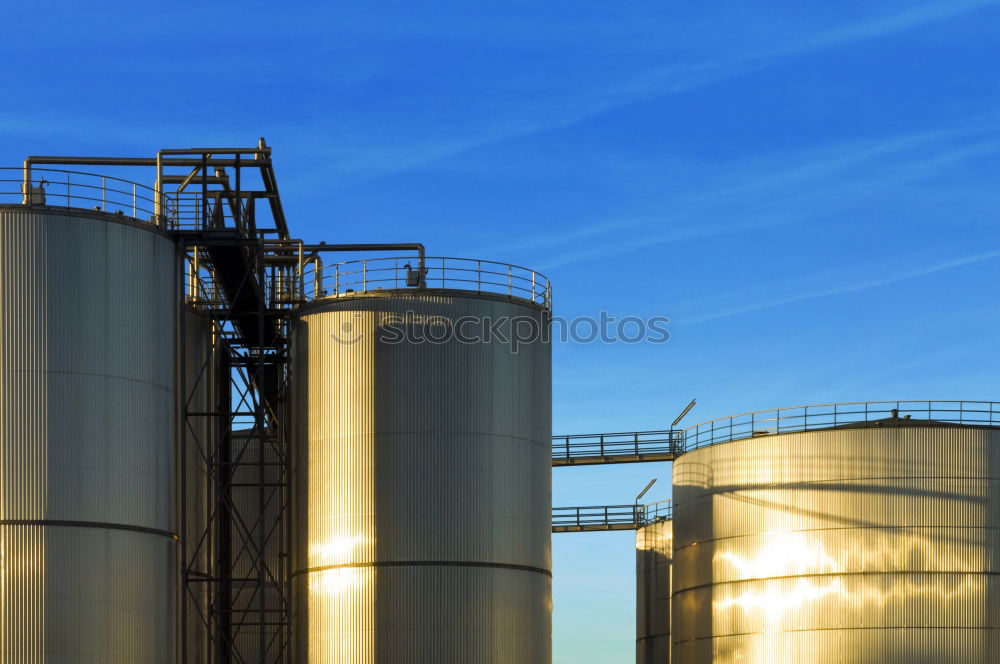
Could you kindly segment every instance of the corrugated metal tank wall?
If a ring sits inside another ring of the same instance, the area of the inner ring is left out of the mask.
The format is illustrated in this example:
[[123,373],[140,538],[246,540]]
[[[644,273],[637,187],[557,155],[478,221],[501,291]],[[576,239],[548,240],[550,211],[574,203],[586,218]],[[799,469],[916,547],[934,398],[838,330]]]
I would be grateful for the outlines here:
[[121,223],[105,215],[36,212],[20,206],[0,207],[0,563],[0,663],[37,664],[44,662],[174,664],[177,553],[174,537],[175,328],[178,279],[173,241],[134,222]]
[[504,341],[420,343],[413,339],[390,343],[390,329],[404,319],[407,332],[436,338],[461,321],[524,317],[547,329],[549,314],[525,301],[454,291],[424,290],[339,298],[302,309],[293,325],[294,443],[294,531],[298,536],[292,569],[297,612],[295,661],[316,663],[546,664],[551,661],[551,350],[546,338],[521,346],[516,354]]
[[[199,575],[202,580],[194,580],[182,594],[183,601],[187,602],[186,629],[182,635],[184,651],[188,661],[200,664],[210,661],[211,639],[205,620],[211,610],[211,585],[203,580],[213,575],[215,537],[207,534],[215,502],[214,489],[208,465],[216,439],[216,430],[220,423],[218,417],[192,416],[182,425],[186,427],[186,444],[184,484],[184,497],[186,514],[184,540],[181,547],[193,573]],[[208,413],[214,409],[218,387],[218,356],[213,350],[213,324],[210,317],[194,309],[185,311],[184,367],[185,393],[180,397],[186,400],[189,413]]]
[[973,664],[996,662],[1000,646],[1000,430],[944,426],[840,429],[756,437],[692,451],[677,459],[674,470],[674,661],[687,663],[796,664],[800,663]]
[[637,592],[636,641],[636,664],[667,664],[670,660],[670,631],[671,569],[673,541],[673,525],[670,520],[656,522],[640,528],[636,535],[636,570]]

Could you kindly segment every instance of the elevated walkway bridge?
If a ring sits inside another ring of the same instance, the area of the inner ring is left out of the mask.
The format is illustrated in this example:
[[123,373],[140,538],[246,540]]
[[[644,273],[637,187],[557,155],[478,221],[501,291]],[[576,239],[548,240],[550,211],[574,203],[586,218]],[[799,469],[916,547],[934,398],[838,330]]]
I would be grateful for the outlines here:
[[554,507],[552,513],[552,533],[634,530],[659,521],[672,519],[672,500],[666,500],[644,505],[639,504],[571,507]]
[[554,436],[552,440],[552,463],[553,467],[621,463],[671,461],[684,451],[684,430],[653,431],[583,434]]

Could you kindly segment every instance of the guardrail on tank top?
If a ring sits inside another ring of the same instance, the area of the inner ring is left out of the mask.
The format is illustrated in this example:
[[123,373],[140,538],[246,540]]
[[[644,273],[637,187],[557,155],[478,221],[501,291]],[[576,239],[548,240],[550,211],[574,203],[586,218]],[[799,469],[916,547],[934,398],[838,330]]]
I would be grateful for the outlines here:
[[685,451],[745,438],[839,427],[886,426],[926,426],[936,424],[1000,427],[1000,403],[980,401],[915,400],[911,401],[884,401],[817,404],[751,412],[706,421],[683,429],[683,447]]
[[[220,192],[214,190],[208,198],[195,191],[162,193],[162,209],[157,210],[157,192],[155,188],[122,178],[86,172],[32,166],[26,183],[24,167],[0,167],[0,204],[18,204],[47,209],[85,210],[112,214],[171,230],[201,229],[207,218],[210,227],[230,227],[234,225],[233,215]],[[242,207],[249,205],[249,201],[242,201]]]
[[311,300],[357,293],[372,293],[376,291],[426,288],[431,289],[450,289],[500,295],[527,300],[548,309],[552,306],[551,284],[545,276],[535,271],[515,265],[485,260],[450,257],[426,257],[422,274],[415,257],[380,257],[324,265],[314,261],[308,261],[304,267],[302,277],[303,299]]
[[[30,186],[25,186],[24,168],[0,167],[0,203],[12,203],[51,208],[80,209],[111,213],[150,223],[156,223],[156,190],[151,187],[117,177],[60,169],[53,169],[32,166]],[[163,222],[169,225],[175,215],[166,209]],[[166,204],[172,211],[173,201],[168,197]]]

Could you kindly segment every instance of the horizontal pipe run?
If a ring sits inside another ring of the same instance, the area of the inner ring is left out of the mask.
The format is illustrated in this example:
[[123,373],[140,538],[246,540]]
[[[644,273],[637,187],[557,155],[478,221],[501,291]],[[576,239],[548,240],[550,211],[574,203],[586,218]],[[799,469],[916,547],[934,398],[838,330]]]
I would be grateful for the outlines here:
[[[106,157],[64,157],[42,156],[31,156],[26,159],[26,165],[30,166],[39,165],[84,165],[107,166],[156,166],[158,162],[156,158]],[[159,162],[164,166],[179,166],[192,167],[205,165],[212,166],[236,166],[236,160],[232,158],[214,158],[204,161],[200,159],[175,157],[177,158],[164,158]],[[254,168],[264,165],[269,165],[269,159],[249,162],[240,161],[240,166],[249,166]]]

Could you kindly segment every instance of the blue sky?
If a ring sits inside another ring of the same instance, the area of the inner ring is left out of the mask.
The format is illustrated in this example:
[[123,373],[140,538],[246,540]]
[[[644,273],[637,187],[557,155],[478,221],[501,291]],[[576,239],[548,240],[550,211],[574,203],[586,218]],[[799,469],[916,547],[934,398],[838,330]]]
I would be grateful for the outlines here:
[[[10,5],[0,26],[0,53],[8,64],[0,75],[0,162],[16,166],[26,154],[151,154],[163,147],[251,144],[262,134],[274,146],[280,186],[293,229],[306,239],[344,242],[423,241],[433,254],[489,258],[538,268],[552,279],[559,315],[670,316],[672,340],[664,345],[558,345],[554,355],[554,427],[559,432],[663,428],[693,396],[700,402],[688,421],[777,406],[845,400],[994,398],[999,316],[994,297],[1000,271],[997,174],[1000,170],[1000,3],[989,0],[668,3],[574,1],[485,3],[173,3],[161,14],[134,3]],[[627,663],[633,657],[634,597],[632,535],[627,533],[555,536],[555,663]],[[629,502],[650,477],[661,477],[649,498],[669,497],[667,464],[555,471],[555,502],[563,505]]]

